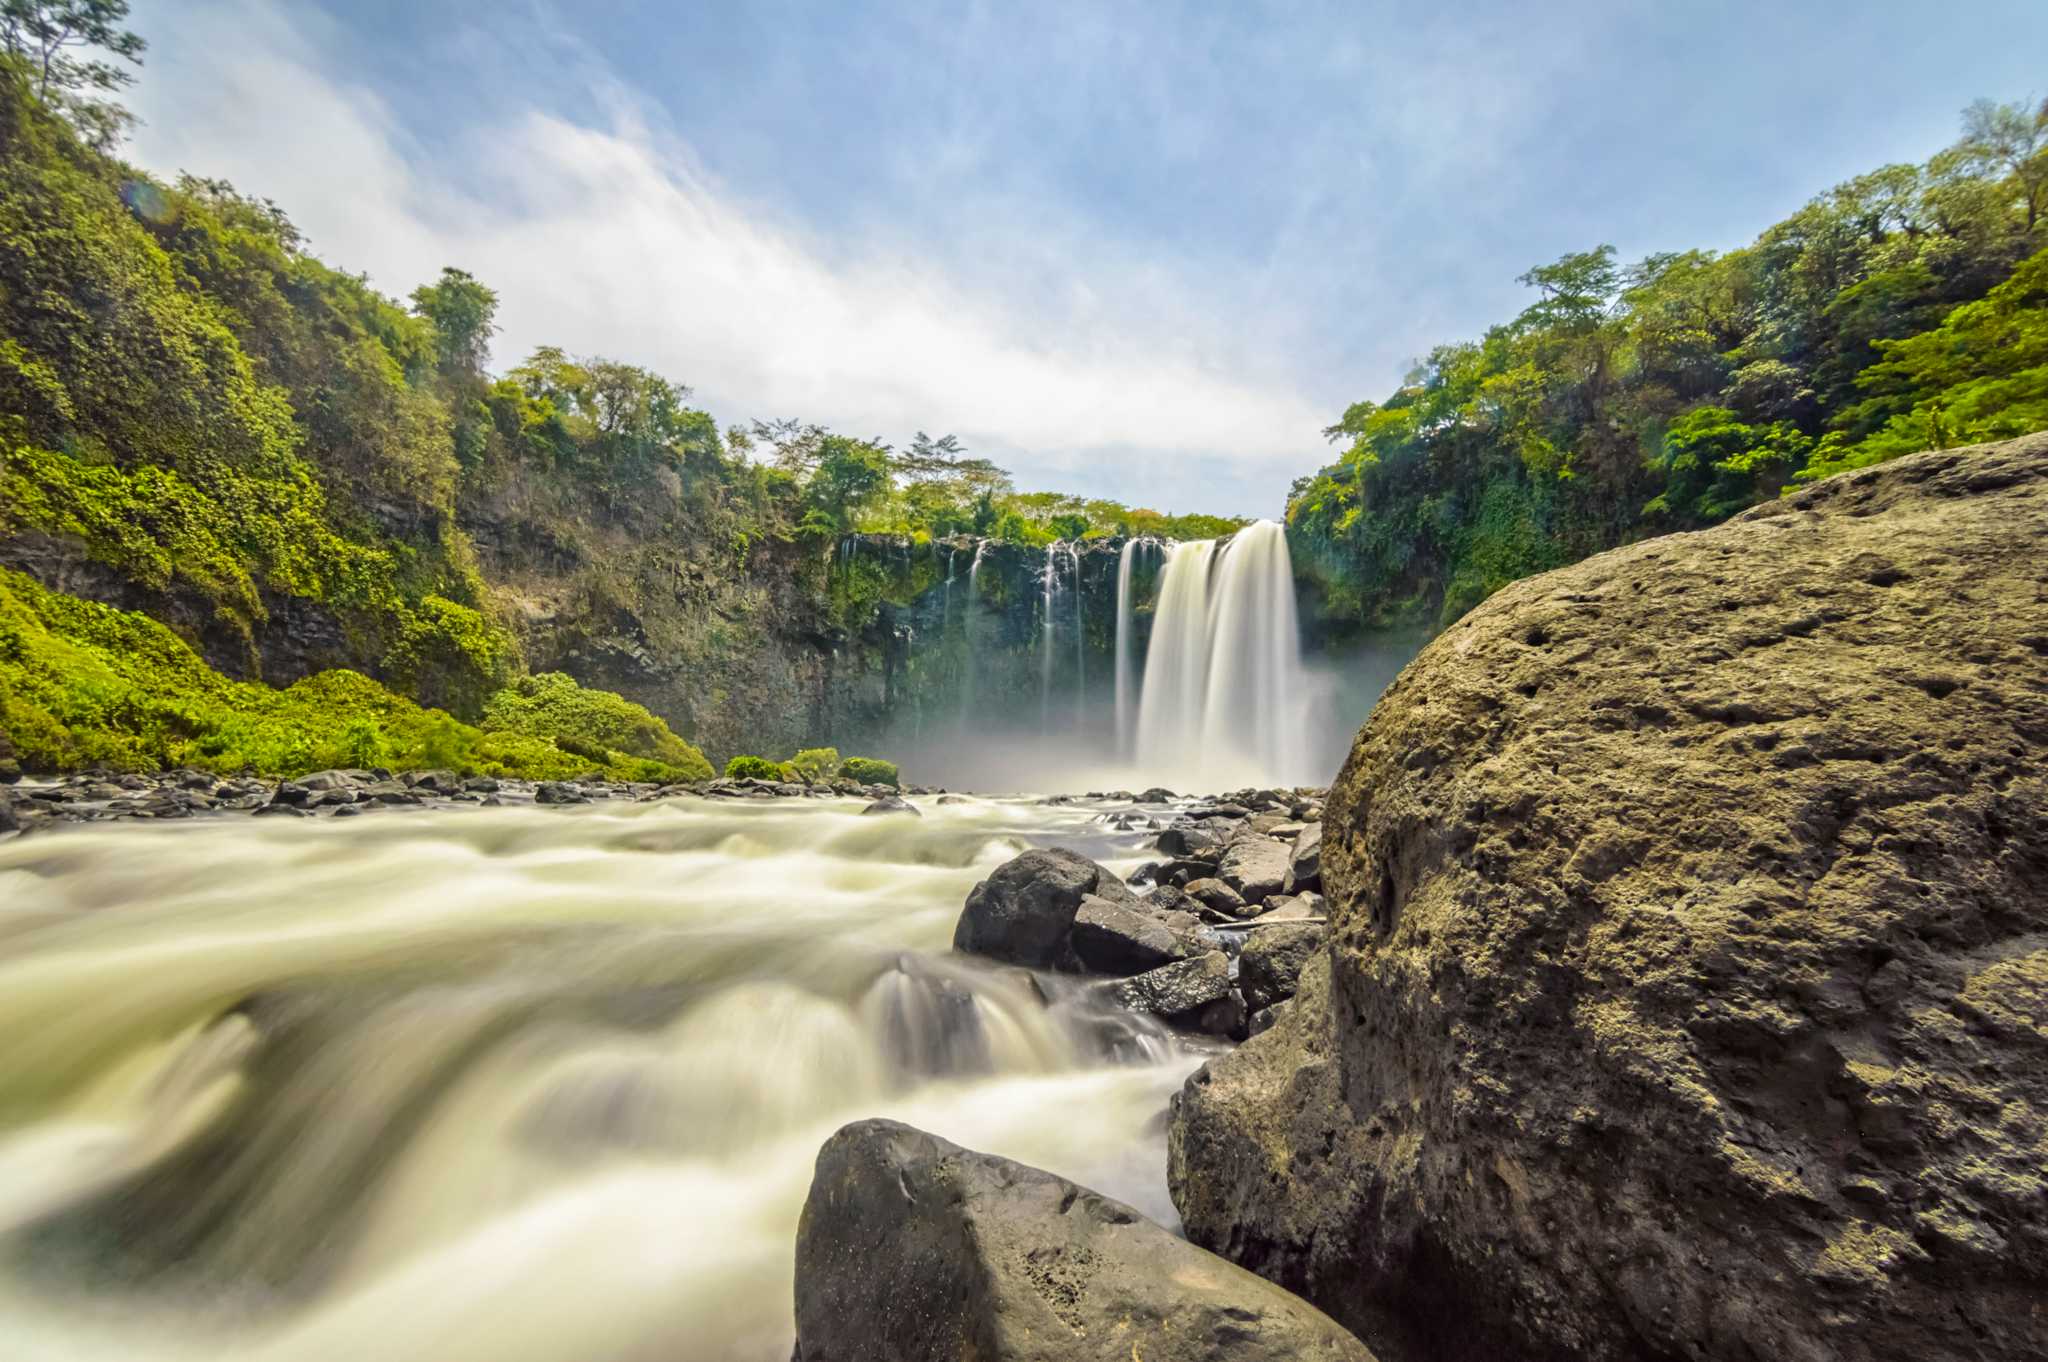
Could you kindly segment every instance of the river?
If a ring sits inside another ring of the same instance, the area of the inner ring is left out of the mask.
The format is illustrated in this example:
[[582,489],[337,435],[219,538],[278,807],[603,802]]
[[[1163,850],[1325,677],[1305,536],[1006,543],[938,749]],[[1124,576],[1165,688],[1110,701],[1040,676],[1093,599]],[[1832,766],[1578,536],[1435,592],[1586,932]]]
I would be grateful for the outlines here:
[[1174,1224],[1164,1185],[1163,1109],[1202,1054],[1145,1021],[1095,1008],[1072,981],[1047,982],[950,955],[951,929],[971,884],[1029,845],[1068,845],[1127,873],[1141,858],[1140,837],[1091,821],[1098,809],[1015,800],[919,801],[924,817],[860,817],[855,801],[678,801],[576,807],[425,810],[344,820],[224,819],[198,824],[85,826],[0,842],[0,1332],[9,1362],[181,1359],[659,1362],[789,1357],[793,1237],[818,1145],[846,1120],[882,1114],[1069,1176]]

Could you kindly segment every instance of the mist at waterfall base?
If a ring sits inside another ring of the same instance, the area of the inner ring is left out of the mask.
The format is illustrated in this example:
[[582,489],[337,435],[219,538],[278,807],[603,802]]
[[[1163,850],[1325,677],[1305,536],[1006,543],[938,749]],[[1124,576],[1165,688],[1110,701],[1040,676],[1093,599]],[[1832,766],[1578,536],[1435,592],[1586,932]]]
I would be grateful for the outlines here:
[[[1109,666],[1075,667],[1081,685],[1052,688],[1053,664],[1081,631],[1061,597],[1070,547],[1048,549],[1040,611],[1040,686],[1034,703],[964,707],[956,720],[899,722],[880,743],[914,781],[960,789],[1048,793],[1164,787],[1185,793],[1274,785],[1326,785],[1333,779],[1376,699],[1420,646],[1411,639],[1366,644],[1303,659],[1284,527],[1259,520],[1227,540],[1172,543],[1142,539],[1125,543],[1118,562],[1116,640]],[[1131,585],[1138,565],[1157,569],[1151,601],[1137,601]],[[1149,636],[1141,649],[1133,641],[1139,616],[1150,616]]]
[[663,1362],[685,1357],[781,1362],[790,1356],[793,1240],[819,1145],[844,1122],[882,1115],[1079,1180],[1170,1224],[1162,1117],[1170,1096],[1208,1051],[1096,998],[1082,979],[1032,976],[949,952],[952,927],[971,885],[1030,845],[1065,845],[1130,874],[1149,838],[1097,822],[1098,809],[1014,800],[918,801],[922,816],[862,817],[860,801],[672,799],[565,809],[417,810],[342,820],[224,819],[169,826],[102,824],[0,841],[0,1354],[10,1362]]

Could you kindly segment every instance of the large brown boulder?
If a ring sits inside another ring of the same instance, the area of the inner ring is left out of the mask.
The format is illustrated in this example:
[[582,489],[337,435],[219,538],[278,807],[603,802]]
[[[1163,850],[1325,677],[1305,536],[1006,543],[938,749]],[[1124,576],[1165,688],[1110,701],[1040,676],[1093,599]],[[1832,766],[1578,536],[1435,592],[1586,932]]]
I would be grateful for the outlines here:
[[1179,1099],[1170,1138],[1171,1186],[1192,1238],[1303,1293],[1391,1356],[1614,1359],[1987,1360],[2048,1358],[2048,435],[1924,455],[1826,480],[1706,532],[1653,539],[1505,589],[1430,645],[1380,700],[1329,799],[1324,867],[1333,931],[1278,1025],[1196,1075]]
[[1373,1362],[1371,1352],[1311,1305],[1149,1222],[1129,1207],[1041,1170],[965,1149],[897,1122],[868,1119],[843,1128],[822,1147],[796,1239],[795,1308],[800,1362],[1345,1362]]

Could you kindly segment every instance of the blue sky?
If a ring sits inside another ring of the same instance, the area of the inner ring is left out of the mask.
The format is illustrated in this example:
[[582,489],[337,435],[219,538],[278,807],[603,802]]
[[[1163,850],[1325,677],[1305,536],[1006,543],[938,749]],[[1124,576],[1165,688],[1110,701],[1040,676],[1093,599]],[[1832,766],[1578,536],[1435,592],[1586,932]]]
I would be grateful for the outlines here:
[[1921,159],[1952,139],[1964,103],[2048,94],[2048,4],[2005,0],[1946,4],[1563,3],[1082,5],[532,3],[528,0],[199,0],[177,5],[141,0],[135,20],[153,45],[132,102],[146,121],[132,150],[149,167],[222,175],[290,210],[323,256],[400,295],[448,262],[470,268],[502,293],[501,366],[544,341],[643,363],[688,384],[721,422],[790,415],[901,443],[915,430],[953,431],[1032,487],[1059,487],[1174,510],[1277,514],[1289,481],[1326,457],[1319,431],[1357,397],[1382,396],[1433,343],[1472,335],[1522,306],[1519,272],[1606,240],[1631,259],[1654,250],[1737,246],[1829,184],[1889,161]]

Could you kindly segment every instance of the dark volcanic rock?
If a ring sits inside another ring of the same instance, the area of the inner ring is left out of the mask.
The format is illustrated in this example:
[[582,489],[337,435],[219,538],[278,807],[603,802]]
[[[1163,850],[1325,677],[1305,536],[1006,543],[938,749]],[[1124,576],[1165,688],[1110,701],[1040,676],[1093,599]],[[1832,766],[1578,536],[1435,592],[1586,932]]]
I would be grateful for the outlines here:
[[896,1122],[869,1119],[843,1128],[822,1147],[797,1234],[795,1288],[798,1362],[1234,1362],[1373,1362],[1369,1351],[1312,1306],[1156,1226],[1129,1207],[1041,1170],[965,1149]]
[[1291,894],[1320,889],[1322,881],[1321,870],[1321,823],[1308,824],[1293,840],[1284,892]]
[[1261,833],[1249,829],[1235,835],[1218,863],[1217,877],[1248,902],[1254,903],[1281,892],[1288,879],[1290,856],[1287,846]]
[[1106,986],[1111,997],[1129,1010],[1154,1014],[1175,1026],[1216,1035],[1241,1034],[1247,1017],[1243,998],[1232,988],[1228,957],[1219,949],[1197,957],[1181,960]]
[[1503,589],[1426,649],[1379,701],[1328,801],[1324,866],[1333,941],[1311,960],[1277,1026],[1200,1072],[1180,1096],[1170,1138],[1170,1182],[1192,1238],[1303,1292],[1376,1343],[1412,1322],[1424,1356],[1879,1362],[2048,1358],[2048,767],[2048,435],[1997,446],[1929,453],[1832,478],[1704,532],[1654,539]]
[[873,801],[861,810],[861,814],[865,816],[876,815],[907,814],[914,817],[922,816],[915,806],[899,796],[890,796]]
[[1216,878],[1206,878],[1189,882],[1185,889],[1186,896],[1214,911],[1234,918],[1248,916],[1253,910],[1233,887]]
[[1247,933],[1239,958],[1239,983],[1248,1008],[1256,1012],[1293,996],[1302,967],[1326,940],[1327,928],[1321,924],[1280,920],[1276,925],[1262,926]]
[[1138,909],[1091,895],[1083,899],[1073,919],[1069,941],[1084,967],[1098,973],[1125,975],[1147,971],[1190,954],[1189,944],[1165,925]]
[[1138,902],[1130,890],[1111,872],[1080,854],[1060,848],[1022,852],[973,888],[957,924],[952,945],[958,950],[1037,968],[1080,969],[1068,936],[1083,899],[1091,894],[1126,907]]

